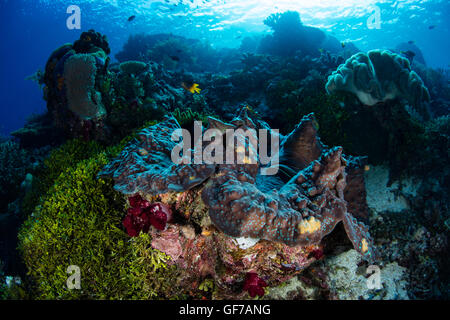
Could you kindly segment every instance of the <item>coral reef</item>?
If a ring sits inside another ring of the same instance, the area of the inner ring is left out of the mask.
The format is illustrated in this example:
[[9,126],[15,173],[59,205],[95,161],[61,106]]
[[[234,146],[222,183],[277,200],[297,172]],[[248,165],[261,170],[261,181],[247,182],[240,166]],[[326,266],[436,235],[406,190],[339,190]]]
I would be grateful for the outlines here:
[[425,66],[426,64],[423,54],[419,47],[415,44],[414,43],[403,42],[399,44],[395,47],[395,51],[406,56],[410,52],[414,53],[413,54],[411,58],[410,63],[416,62],[421,64]]
[[366,277],[366,268],[358,268],[360,257],[355,250],[350,250],[329,259],[324,263],[327,276],[327,281],[336,298],[342,300],[357,300],[361,299],[370,300],[378,300],[382,299],[395,300],[405,300],[409,299],[407,291],[407,287],[408,283],[406,274],[407,270],[394,262],[386,265],[380,269],[381,285],[380,289],[372,289],[367,285],[368,280]]
[[[355,168],[359,166],[359,161],[343,156],[341,148],[328,149],[319,141],[312,114],[303,119],[295,130],[288,137],[281,136],[281,159],[290,160],[282,163],[280,173],[275,176],[261,176],[260,171],[265,169],[257,162],[248,161],[243,164],[174,164],[169,156],[176,143],[169,138],[175,130],[180,128],[176,120],[170,117],[158,124],[143,130],[138,137],[127,145],[120,155],[100,172],[100,176],[111,176],[114,180],[114,188],[127,195],[133,195],[132,202],[141,194],[150,203],[157,201],[169,205],[174,213],[174,223],[169,223],[166,229],[160,233],[156,228],[150,228],[153,247],[168,254],[185,273],[184,280],[195,278],[191,270],[205,270],[203,276],[214,276],[221,295],[231,297],[230,285],[252,270],[266,276],[262,279],[273,284],[281,282],[279,278],[274,278],[263,264],[269,257],[264,257],[264,252],[278,248],[274,251],[288,260],[280,264],[267,264],[287,272],[282,279],[287,279],[302,270],[314,260],[322,256],[318,247],[322,238],[333,230],[336,224],[342,220],[348,236],[356,249],[369,261],[375,259],[374,247],[366,226],[357,220],[348,212],[344,192],[346,185],[346,167]],[[243,107],[236,118],[229,124],[210,117],[208,128],[224,133],[226,129],[269,129],[268,125],[260,120],[249,117],[247,107]],[[230,237],[247,237],[261,239],[257,244],[242,249],[246,254],[236,257],[232,255],[227,274],[217,271],[217,256],[223,264],[228,255],[237,250],[238,243]],[[239,267],[239,261],[254,250],[259,254],[249,260],[245,268]],[[194,254],[204,258],[194,263],[186,259]],[[352,183],[360,191],[364,190],[364,184]],[[199,228],[204,231],[198,236],[194,230]],[[230,270],[234,270],[233,280],[224,280],[233,274]],[[240,151],[234,146],[235,156]],[[237,135],[238,141],[246,137]],[[180,226],[176,221],[185,220]],[[211,237],[215,238],[213,247]],[[356,174],[350,170],[351,176]]]
[[82,33],[79,40],[75,41],[73,45],[73,49],[78,53],[86,53],[84,54],[97,52],[101,49],[106,55],[110,55],[110,50],[108,42],[107,37],[92,29]]
[[78,116],[82,120],[98,119],[105,115],[106,111],[101,101],[101,93],[95,90],[95,78],[97,70],[96,67],[96,61],[93,56],[86,54],[75,54],[66,60],[64,67],[64,76],[67,93],[68,108]]
[[430,100],[429,92],[418,75],[413,71],[411,71],[409,60],[387,50],[371,50],[367,54],[361,52],[356,54],[351,57],[330,76],[326,85],[326,89],[328,93],[332,93],[336,91],[346,91],[354,93],[363,104],[371,106],[390,99],[401,98],[408,100],[422,115],[426,114],[426,109],[424,103]]
[[[378,50],[355,54],[359,50],[350,43],[343,43],[316,28],[304,26],[297,12],[274,13],[264,21],[273,33],[243,38],[240,49],[218,49],[205,42],[171,34],[131,35],[115,63],[110,64],[108,38],[93,30],[82,33],[79,40],[56,49],[46,62],[45,73],[38,72],[31,78],[43,85],[48,113],[30,118],[26,126],[12,134],[21,142],[2,141],[0,145],[0,258],[5,266],[0,277],[0,297],[55,299],[344,299],[417,299],[448,298],[449,286],[448,231],[450,227],[448,151],[450,139],[448,70],[435,70],[422,65],[419,52],[410,45],[398,46],[400,53]],[[264,145],[261,129],[269,131],[269,142],[279,138],[280,160],[266,163],[259,153]],[[215,138],[225,137],[228,130],[234,130],[236,142],[224,144],[241,163],[215,163],[224,159]],[[367,289],[366,267],[375,262],[382,271],[382,289]],[[83,290],[67,290],[67,266],[80,266]],[[214,151],[214,162],[196,163],[196,154]],[[215,131],[214,140],[202,141],[207,128]],[[182,155],[180,164],[171,160],[177,151]],[[174,142],[173,134],[192,132]],[[11,288],[1,288],[1,280],[8,279]],[[203,124],[202,132],[195,131],[195,120]],[[17,230],[25,219],[19,233],[19,253],[17,247]],[[276,175],[265,174],[276,167]]]
[[14,200],[17,196],[21,183],[25,177],[27,170],[30,166],[28,153],[21,149],[17,143],[11,141],[7,141],[0,144],[0,212],[5,212],[8,204]]
[[[96,154],[89,159],[80,161],[70,168],[65,169],[56,179],[54,183],[43,196],[38,205],[22,227],[19,235],[20,249],[32,280],[29,290],[35,297],[47,299],[88,298],[94,299],[117,298],[126,298],[145,299],[159,297],[168,298],[182,295],[182,289],[178,289],[173,282],[175,269],[167,265],[168,257],[160,252],[149,247],[150,238],[146,234],[128,241],[126,233],[119,229],[124,210],[124,200],[114,192],[109,182],[96,178],[98,170],[108,162],[107,154],[114,153],[111,149]],[[68,290],[66,285],[67,277],[66,268],[71,265],[78,265],[82,273],[81,278],[83,290]]]
[[164,230],[168,222],[170,222],[172,218],[172,213],[170,208],[166,205],[162,203],[153,203],[151,204],[147,201],[143,199],[138,195],[129,198],[130,207],[127,215],[123,221],[123,224],[127,231],[128,235],[134,237],[138,236],[140,232],[148,233],[149,229],[151,225],[160,230]]
[[122,51],[115,55],[119,62],[134,60],[146,62],[154,62],[159,64],[170,70],[178,70],[183,69],[192,72],[216,72],[220,70],[227,70],[233,65],[239,54],[237,50],[230,50],[229,54],[225,54],[213,48],[210,43],[196,39],[190,39],[182,36],[170,34],[138,34],[131,35],[124,46]]
[[304,56],[308,55],[318,57],[320,53],[319,49],[325,50],[329,50],[335,53],[342,50],[339,41],[335,38],[326,34],[320,29],[303,25],[301,21],[299,13],[295,11],[288,11],[283,13],[275,13],[271,15],[264,20],[264,24],[273,29],[273,34],[265,37],[261,40],[259,51],[261,52],[284,56],[291,56],[299,52]]
[[63,133],[54,126],[52,122],[51,116],[47,113],[41,115],[32,115],[28,118],[26,123],[24,127],[19,129],[12,132],[11,133],[12,136],[18,139],[22,148],[33,149],[49,145],[53,145],[54,146],[62,143]]
[[54,51],[47,62],[44,77],[44,96],[47,101],[47,108],[56,127],[62,129],[68,137],[83,137],[87,139],[93,138],[99,140],[106,139],[107,131],[102,120],[107,112],[103,104],[99,81],[100,75],[106,73],[109,62],[109,48],[105,37],[91,30],[82,34],[80,40],[76,41],[74,45],[67,44]]

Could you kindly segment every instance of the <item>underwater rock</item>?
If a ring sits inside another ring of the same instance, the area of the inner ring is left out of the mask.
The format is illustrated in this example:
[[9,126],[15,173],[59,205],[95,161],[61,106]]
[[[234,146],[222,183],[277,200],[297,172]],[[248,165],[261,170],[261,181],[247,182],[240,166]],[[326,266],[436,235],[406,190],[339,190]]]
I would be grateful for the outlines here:
[[367,194],[367,205],[376,212],[388,211],[395,212],[400,212],[410,208],[406,195],[414,198],[416,196],[419,185],[411,180],[413,179],[405,179],[392,183],[392,185],[388,186],[389,180],[389,169],[382,166],[372,166],[369,171],[365,175],[365,179]]
[[330,258],[324,263],[327,271],[327,282],[330,286],[330,290],[334,292],[339,300],[356,300],[363,299],[378,300],[383,299],[408,300],[406,275],[407,269],[398,265],[396,262],[390,263],[381,268],[380,266],[381,289],[369,289],[367,283],[366,272],[366,268],[357,268],[361,261],[361,256],[354,250],[350,250]]
[[361,52],[356,54],[351,57],[335,71],[329,77],[326,86],[327,93],[332,93],[338,91],[346,91],[354,93],[363,104],[372,106],[380,102],[384,102],[390,99],[400,98],[405,99],[423,114],[426,110],[422,103],[430,101],[430,96],[428,90],[424,85],[420,77],[411,69],[409,61],[405,58],[401,56],[386,50],[371,50],[367,54]]
[[[194,237],[188,237],[181,226],[177,224],[169,224],[167,230],[159,231],[154,228],[149,230],[152,237],[152,247],[161,251],[171,257],[169,264],[174,264],[183,271],[179,276],[178,281],[186,287],[196,287],[203,279],[213,278],[217,287],[214,293],[214,298],[225,299],[240,299],[248,297],[248,288],[251,293],[255,293],[252,286],[246,285],[248,274],[256,272],[260,280],[265,282],[269,285],[278,285],[298,274],[316,260],[310,254],[317,246],[289,246],[275,242],[261,241],[249,248],[245,249],[240,248],[236,240],[216,230],[210,233],[198,234]],[[265,294],[258,290],[260,295]]]

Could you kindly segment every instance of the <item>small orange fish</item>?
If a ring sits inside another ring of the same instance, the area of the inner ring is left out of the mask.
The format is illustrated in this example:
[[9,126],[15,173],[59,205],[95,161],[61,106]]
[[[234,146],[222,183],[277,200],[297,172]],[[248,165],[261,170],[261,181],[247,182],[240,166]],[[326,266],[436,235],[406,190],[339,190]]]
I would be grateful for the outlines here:
[[207,226],[203,228],[202,231],[201,235],[207,237],[211,236],[214,231],[214,227],[212,226]]
[[182,85],[183,88],[188,91],[192,93],[192,94],[196,93],[199,94],[201,90],[199,87],[200,86],[196,83],[194,83],[191,85],[190,86],[183,82]]

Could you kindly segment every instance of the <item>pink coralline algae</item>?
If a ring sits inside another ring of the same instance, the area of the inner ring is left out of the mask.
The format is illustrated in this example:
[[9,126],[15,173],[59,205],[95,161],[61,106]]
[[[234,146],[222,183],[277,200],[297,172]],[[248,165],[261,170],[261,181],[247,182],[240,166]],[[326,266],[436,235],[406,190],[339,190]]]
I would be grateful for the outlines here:
[[264,297],[264,287],[267,287],[267,283],[257,275],[258,274],[254,272],[250,272],[248,273],[247,273],[243,289],[246,291],[248,291],[249,295],[253,298],[257,295],[262,297],[263,295]]
[[[305,246],[318,245],[324,237],[330,233],[339,222],[343,223],[346,232],[356,250],[367,260],[372,261],[375,257],[373,243],[366,226],[353,215],[353,210],[359,217],[365,215],[367,210],[363,177],[352,178],[352,184],[347,184],[347,176],[356,177],[357,169],[363,161],[359,158],[345,156],[341,147],[328,148],[320,142],[313,114],[305,116],[290,135],[284,136],[270,129],[267,123],[249,116],[246,108],[242,108],[238,116],[228,124],[210,117],[208,128],[224,133],[233,128],[238,141],[247,139],[243,132],[255,132],[262,128],[269,131],[270,137],[278,135],[280,143],[280,171],[275,175],[264,175],[260,173],[268,167],[262,164],[257,156],[252,161],[241,164],[187,164],[175,165],[170,158],[170,153],[175,144],[170,138],[173,132],[180,127],[176,120],[172,117],[141,132],[138,139],[129,143],[120,156],[104,168],[100,175],[112,176],[115,181],[115,188],[125,194],[134,194],[138,192],[152,196],[162,196],[172,193],[179,194],[195,187],[201,190],[201,199],[208,211],[210,220],[218,230],[229,236],[236,237],[247,237],[283,243],[289,246]],[[235,156],[243,151],[235,146]],[[258,138],[255,133],[254,137],[260,147]]]
[[166,205],[162,203],[151,203],[143,199],[140,195],[137,195],[129,198],[129,203],[131,207],[128,209],[127,214],[123,221],[123,225],[126,229],[129,236],[134,237],[138,236],[141,231],[145,233],[149,231],[150,226],[154,226],[157,230],[165,230],[167,223],[172,219],[172,213],[170,208]]

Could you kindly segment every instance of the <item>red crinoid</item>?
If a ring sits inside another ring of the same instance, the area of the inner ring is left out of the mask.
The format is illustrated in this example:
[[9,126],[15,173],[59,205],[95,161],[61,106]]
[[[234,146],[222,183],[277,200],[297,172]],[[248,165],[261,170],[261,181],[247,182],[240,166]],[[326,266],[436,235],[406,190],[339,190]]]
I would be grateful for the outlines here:
[[243,289],[247,291],[252,298],[256,296],[257,295],[262,296],[260,297],[264,296],[264,289],[267,285],[267,283],[257,275],[258,274],[254,272],[251,272],[247,273]]
[[170,208],[166,205],[162,203],[154,203],[149,207],[150,217],[149,215],[151,225],[153,225],[156,229],[160,230],[164,230],[166,228],[167,222],[171,221],[172,217],[172,213]]
[[128,199],[131,207],[127,210],[127,216],[123,219],[123,224],[126,229],[129,236],[134,237],[138,236],[141,231],[148,232],[151,225],[152,225],[159,230],[165,230],[167,223],[172,219],[172,213],[169,207],[162,203],[151,203],[144,199],[138,194]]

